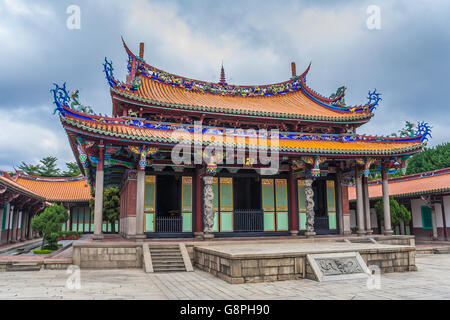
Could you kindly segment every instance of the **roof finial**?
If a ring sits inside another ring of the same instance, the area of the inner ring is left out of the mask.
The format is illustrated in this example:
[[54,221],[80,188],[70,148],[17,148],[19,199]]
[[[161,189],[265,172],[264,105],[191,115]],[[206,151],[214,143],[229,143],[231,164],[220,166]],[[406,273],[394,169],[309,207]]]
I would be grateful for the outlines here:
[[228,84],[226,82],[225,73],[223,65],[223,60],[222,62],[221,71],[220,80],[219,84],[224,85]]

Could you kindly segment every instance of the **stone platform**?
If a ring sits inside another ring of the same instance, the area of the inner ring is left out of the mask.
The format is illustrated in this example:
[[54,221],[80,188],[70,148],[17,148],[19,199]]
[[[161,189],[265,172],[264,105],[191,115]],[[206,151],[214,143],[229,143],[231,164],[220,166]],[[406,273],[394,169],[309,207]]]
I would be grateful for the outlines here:
[[265,243],[261,241],[229,244],[209,243],[204,245],[196,244],[193,249],[194,253],[194,263],[197,268],[208,272],[230,283],[259,282],[296,279],[302,278],[311,279],[317,279],[308,261],[307,255],[314,254],[338,254],[353,252],[358,252],[368,267],[375,265],[379,267],[382,273],[393,272],[416,271],[414,237],[379,237],[377,242],[366,238],[349,238],[336,240],[330,239],[301,240],[293,241],[284,241]]

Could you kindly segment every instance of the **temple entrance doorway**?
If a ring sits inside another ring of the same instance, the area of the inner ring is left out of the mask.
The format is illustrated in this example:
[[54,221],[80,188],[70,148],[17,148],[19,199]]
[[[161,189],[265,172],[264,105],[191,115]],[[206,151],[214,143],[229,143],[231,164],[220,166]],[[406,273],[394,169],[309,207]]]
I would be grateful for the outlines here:
[[233,185],[234,185],[234,230],[237,232],[247,232],[264,231],[264,216],[262,208],[261,195],[261,181],[259,177],[235,177]]
[[170,233],[183,231],[182,230],[181,201],[181,177],[177,175],[157,175],[156,180],[156,218],[155,222],[156,232]]

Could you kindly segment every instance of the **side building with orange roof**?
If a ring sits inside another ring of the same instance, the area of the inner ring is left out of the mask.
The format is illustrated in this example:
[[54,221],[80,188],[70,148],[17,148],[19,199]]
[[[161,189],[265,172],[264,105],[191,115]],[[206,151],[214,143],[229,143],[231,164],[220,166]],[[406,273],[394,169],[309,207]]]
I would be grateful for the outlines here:
[[[92,199],[90,187],[86,182],[83,176],[69,177],[44,177],[28,175],[18,171],[14,178],[16,183],[40,195],[45,198],[47,202],[54,203],[61,203],[69,210],[69,219],[63,227],[63,230],[77,231],[85,233],[93,233],[93,216],[89,204],[89,200]],[[103,232],[110,232],[118,229],[118,221],[114,229],[109,222],[104,221],[102,225]]]
[[18,183],[6,172],[0,170],[0,204],[1,208],[0,215],[0,245],[8,243],[14,243],[20,241],[32,239],[37,236],[31,227],[31,219],[36,215],[43,211],[48,204],[43,196],[38,193],[23,186]]
[[[417,239],[430,240],[448,240],[450,233],[450,168],[449,168],[404,176],[389,178],[389,192],[400,204],[404,204],[411,213],[412,218],[408,225],[401,224],[395,227],[395,234],[413,234]],[[381,181],[371,181],[368,185],[368,190],[370,198],[370,215],[369,224],[366,218],[361,223],[368,227],[373,229],[375,233],[383,232],[383,227],[377,214],[374,208],[375,203],[382,198],[382,190]],[[351,221],[351,225],[354,229],[358,224],[358,217],[356,213],[356,187],[352,185],[347,188],[350,202]]]

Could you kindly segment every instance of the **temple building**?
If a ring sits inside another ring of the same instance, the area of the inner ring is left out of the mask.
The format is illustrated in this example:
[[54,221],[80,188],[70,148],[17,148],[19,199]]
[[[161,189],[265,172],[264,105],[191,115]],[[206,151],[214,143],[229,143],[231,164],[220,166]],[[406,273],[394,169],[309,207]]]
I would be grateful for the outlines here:
[[29,189],[19,184],[6,172],[0,171],[0,202],[2,210],[0,216],[0,245],[8,243],[14,243],[20,241],[32,239],[36,236],[35,232],[31,229],[31,221],[34,216],[42,212],[45,208],[47,204],[44,197]]
[[[385,234],[392,234],[389,211],[387,172],[401,168],[409,156],[422,150],[429,135],[429,127],[422,122],[412,137],[383,137],[358,134],[359,128],[373,117],[381,97],[377,90],[369,91],[367,104],[349,107],[345,101],[345,87],[328,97],[318,94],[306,84],[311,65],[297,76],[295,62],[291,64],[292,73],[289,80],[275,84],[251,86],[232,85],[227,83],[223,66],[219,83],[212,83],[190,79],[160,70],[144,61],[144,46],[141,42],[139,55],[135,54],[123,43],[128,59],[126,80],[122,82],[114,77],[112,63],[105,58],[104,69],[112,100],[112,116],[94,114],[92,108],[79,103],[79,90],[69,93],[65,84],[52,89],[57,111],[75,156],[86,180],[96,195],[102,194],[105,186],[117,184],[120,188],[120,235],[132,239],[172,237],[214,237],[304,235],[311,237],[317,234],[350,234],[350,214],[347,188],[341,187],[344,181],[356,180],[357,214],[360,219],[367,218],[369,205],[367,176],[375,172],[382,172],[383,199],[385,204]],[[95,196],[94,239],[102,239],[102,197]],[[362,235],[373,232],[360,224],[358,234]]]
[[[89,205],[89,201],[92,197],[90,193],[90,189],[83,176],[75,177],[43,177],[30,175],[17,171],[15,175],[11,177],[7,172],[0,171],[0,202],[4,211],[0,214],[1,238],[1,243],[9,243],[29,239],[37,235],[31,229],[31,220],[33,216],[42,212],[45,208],[53,203],[63,204],[67,208],[69,215],[69,220],[63,226],[63,231],[77,231],[85,233],[92,233],[94,224],[93,217]],[[112,230],[110,223],[103,221],[102,226],[102,232],[111,232]]]
[[[388,178],[390,195],[393,196],[399,203],[404,205],[411,213],[411,219],[408,224],[404,223],[400,223],[394,230],[396,234],[413,234],[417,240],[448,240],[450,233],[450,168],[443,169],[398,177]],[[383,233],[383,226],[374,208],[376,202],[382,199],[382,190],[380,181],[369,181],[368,190],[370,201],[371,218],[367,226],[367,221],[358,221],[355,208],[356,196],[356,188],[353,186],[349,186],[349,196],[351,211],[351,227],[356,227],[358,223],[365,224],[365,229],[373,229],[374,233]]]

